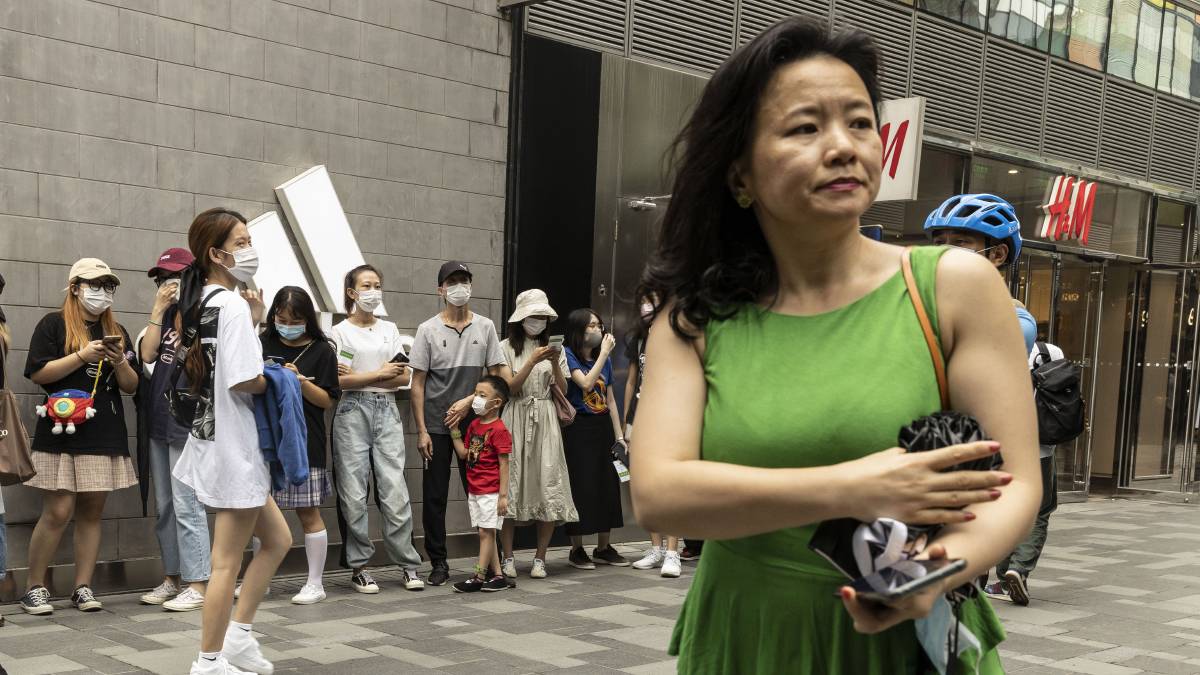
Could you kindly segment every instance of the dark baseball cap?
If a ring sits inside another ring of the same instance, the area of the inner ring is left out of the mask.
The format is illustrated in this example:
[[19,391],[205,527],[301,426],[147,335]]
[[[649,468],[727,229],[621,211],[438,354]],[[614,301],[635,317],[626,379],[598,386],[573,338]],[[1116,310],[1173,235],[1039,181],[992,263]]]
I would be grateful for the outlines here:
[[442,286],[447,278],[457,273],[465,273],[469,279],[474,279],[468,266],[464,263],[459,261],[450,261],[443,264],[440,269],[438,275],[438,286]]
[[177,247],[166,250],[159,258],[155,266],[148,271],[148,277],[154,277],[161,273],[173,273],[181,271],[193,263],[195,259],[191,252],[186,249]]

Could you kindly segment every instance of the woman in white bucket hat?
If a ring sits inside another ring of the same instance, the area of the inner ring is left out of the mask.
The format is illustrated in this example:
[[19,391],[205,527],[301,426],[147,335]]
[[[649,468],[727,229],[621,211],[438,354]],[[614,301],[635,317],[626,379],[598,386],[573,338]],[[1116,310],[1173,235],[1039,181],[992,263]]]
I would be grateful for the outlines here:
[[544,579],[546,550],[556,524],[578,521],[578,515],[573,502],[564,451],[560,425],[552,397],[552,386],[565,393],[568,369],[562,347],[549,347],[549,324],[559,318],[542,290],[530,289],[517,296],[515,312],[509,318],[501,348],[508,367],[503,373],[510,383],[511,403],[505,408],[502,418],[513,438],[508,499],[508,512],[501,535],[504,574],[511,578],[517,575],[513,552],[514,527],[536,521],[538,542],[530,577]]

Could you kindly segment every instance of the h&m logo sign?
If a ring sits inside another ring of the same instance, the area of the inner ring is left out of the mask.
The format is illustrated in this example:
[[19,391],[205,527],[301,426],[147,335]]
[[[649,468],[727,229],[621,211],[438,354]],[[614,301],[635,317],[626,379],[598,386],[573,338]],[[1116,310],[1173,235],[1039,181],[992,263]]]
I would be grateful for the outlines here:
[[1043,214],[1038,225],[1038,235],[1044,239],[1061,240],[1075,239],[1086,246],[1093,216],[1093,210],[1097,186],[1095,182],[1067,176],[1059,176],[1054,181],[1050,189],[1046,204],[1041,207]]

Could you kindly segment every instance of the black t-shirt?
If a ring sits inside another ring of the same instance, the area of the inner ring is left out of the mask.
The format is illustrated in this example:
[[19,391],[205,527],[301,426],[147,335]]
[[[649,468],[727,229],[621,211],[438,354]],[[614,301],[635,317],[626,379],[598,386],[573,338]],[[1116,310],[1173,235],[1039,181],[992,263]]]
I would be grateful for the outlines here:
[[175,329],[175,317],[177,313],[177,304],[167,309],[162,318],[161,337],[158,349],[158,355],[150,381],[149,390],[148,413],[150,417],[149,427],[150,437],[155,440],[176,443],[185,441],[191,428],[180,425],[171,414],[165,393],[172,387],[171,376],[178,375],[179,387],[188,387],[186,375],[181,368],[176,372],[176,354],[181,342],[180,332]]
[[[318,340],[305,346],[293,347],[283,344],[275,334],[261,336],[263,359],[275,359],[279,364],[294,363],[302,375],[312,377],[314,384],[324,390],[336,401],[341,393],[338,377],[336,356],[333,347],[325,340]],[[323,468],[327,466],[326,457],[327,437],[325,417],[326,411],[304,399],[303,405],[307,426],[309,466]]]
[[635,388],[629,408],[626,412],[625,421],[627,425],[633,423],[640,396],[643,381],[645,365],[645,339],[632,336],[626,340],[626,348],[625,355],[632,367],[636,361],[638,368]]
[[[38,418],[32,449],[80,455],[99,455],[120,456],[128,453],[128,438],[122,398],[112,364],[103,362],[93,404],[96,413],[93,418],[77,425],[75,433],[52,434],[53,424],[48,416]],[[62,313],[58,311],[46,315],[37,325],[31,338],[24,374],[27,379],[48,363],[66,356],[66,328]],[[81,365],[59,381],[42,386],[47,395],[74,388],[90,395],[97,375],[97,364]],[[139,367],[128,332],[121,325],[120,330],[125,342],[126,357],[136,372]],[[97,322],[88,324],[88,331],[92,341],[104,337],[103,325]]]

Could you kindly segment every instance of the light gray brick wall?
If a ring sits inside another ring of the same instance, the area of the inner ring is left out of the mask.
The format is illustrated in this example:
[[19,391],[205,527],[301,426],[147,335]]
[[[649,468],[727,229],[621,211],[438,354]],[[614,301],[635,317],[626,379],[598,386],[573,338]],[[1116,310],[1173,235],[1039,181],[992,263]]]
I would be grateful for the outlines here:
[[[186,231],[194,214],[211,206],[228,205],[251,218],[278,207],[272,188],[316,164],[328,166],[365,258],[385,271],[388,307],[405,333],[438,310],[435,271],[446,258],[466,259],[475,270],[475,308],[498,322],[501,290],[510,28],[490,0],[0,0],[0,269],[8,283],[1,299],[16,341],[5,365],[29,425],[41,391],[21,376],[31,331],[42,315],[60,305],[68,267],[81,256],[99,256],[115,268],[125,281],[115,300],[119,319],[135,335],[145,323],[154,292],[144,273],[164,247],[186,245]],[[113,494],[107,506],[102,561],[157,556],[151,519],[143,519],[136,488]],[[3,489],[8,510],[10,567],[24,567],[29,534],[41,508],[37,491],[17,485]],[[420,533],[421,465],[410,434],[407,475]],[[465,504],[450,505],[449,531],[470,531]],[[56,561],[71,561],[68,532]],[[451,499],[466,499],[454,477]],[[334,514],[327,512],[327,522],[336,540]]]

